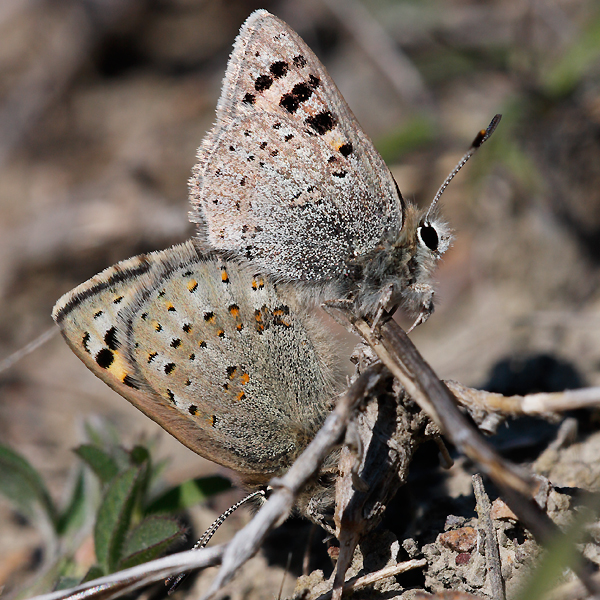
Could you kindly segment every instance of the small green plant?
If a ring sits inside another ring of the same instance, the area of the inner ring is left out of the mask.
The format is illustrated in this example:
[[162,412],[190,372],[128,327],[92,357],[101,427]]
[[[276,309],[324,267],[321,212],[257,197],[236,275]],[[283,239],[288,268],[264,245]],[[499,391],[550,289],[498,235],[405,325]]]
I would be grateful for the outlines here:
[[[21,592],[25,595],[44,592],[54,587],[65,588],[158,558],[184,537],[185,528],[176,517],[192,505],[230,487],[230,481],[220,477],[197,478],[165,490],[159,478],[167,463],[153,461],[149,447],[138,445],[126,451],[106,428],[93,428],[87,425],[89,442],[74,449],[80,460],[68,500],[62,508],[54,502],[40,474],[26,459],[8,447],[0,445],[0,493],[11,502],[15,510],[43,532],[44,544],[42,565],[34,583]],[[93,533],[96,563],[83,574],[74,559],[75,552],[89,533]]]

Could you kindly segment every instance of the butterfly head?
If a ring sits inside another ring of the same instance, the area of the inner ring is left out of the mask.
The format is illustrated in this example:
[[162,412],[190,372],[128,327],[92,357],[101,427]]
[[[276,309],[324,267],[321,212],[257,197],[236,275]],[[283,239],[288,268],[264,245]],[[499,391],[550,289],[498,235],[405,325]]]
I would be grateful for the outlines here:
[[487,128],[479,132],[468,151],[460,160],[443,182],[427,210],[423,213],[402,198],[398,185],[395,185],[398,204],[401,208],[401,226],[398,232],[389,232],[374,251],[360,257],[360,265],[354,278],[357,292],[353,295],[360,314],[375,316],[382,310],[393,311],[399,305],[419,315],[412,328],[428,319],[434,309],[433,298],[432,273],[438,261],[450,246],[452,239],[451,229],[438,217],[438,201],[454,177],[483,143],[490,137],[502,117],[497,114]]

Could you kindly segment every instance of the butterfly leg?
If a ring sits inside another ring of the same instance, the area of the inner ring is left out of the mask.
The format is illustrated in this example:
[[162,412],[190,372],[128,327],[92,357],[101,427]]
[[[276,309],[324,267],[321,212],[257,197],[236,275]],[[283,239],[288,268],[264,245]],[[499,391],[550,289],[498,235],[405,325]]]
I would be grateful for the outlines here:
[[392,303],[392,299],[394,296],[394,285],[390,285],[383,290],[379,298],[377,311],[371,325],[371,333],[375,335],[375,330],[377,326],[383,318],[391,318],[397,307],[397,303]]
[[[344,314],[350,312],[354,306],[354,301],[347,299],[339,299],[335,300],[328,300],[321,304],[322,309],[339,324],[346,328],[348,325],[348,318],[343,316]],[[338,312],[343,314],[338,314]]]
[[409,333],[419,325],[427,321],[427,320],[434,311],[434,301],[433,303],[434,291],[432,286],[424,284],[416,284],[409,287],[410,291],[419,296],[421,305],[419,314],[414,322],[407,331],[407,335]]

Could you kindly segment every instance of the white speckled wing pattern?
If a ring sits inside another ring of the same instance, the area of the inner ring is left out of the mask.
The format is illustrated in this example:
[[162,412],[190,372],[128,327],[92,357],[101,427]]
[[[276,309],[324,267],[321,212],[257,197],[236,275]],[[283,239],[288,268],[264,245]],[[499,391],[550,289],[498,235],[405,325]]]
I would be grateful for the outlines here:
[[348,260],[369,253],[389,234],[397,235],[403,225],[402,202],[396,185],[386,165],[358,124],[337,88],[316,56],[289,26],[263,9],[252,14],[241,29],[230,58],[217,111],[217,122],[198,150],[198,161],[191,182],[192,221],[198,222],[199,247],[226,250],[232,254],[252,261],[259,269],[285,281],[296,280],[319,282],[341,277]]
[[334,387],[333,350],[325,339],[321,325],[304,313],[292,310],[279,296],[273,284],[247,269],[214,256],[198,256],[191,242],[167,250],[130,259],[111,267],[61,298],[52,314],[73,351],[99,377],[196,453],[239,472],[246,483],[262,486],[272,475],[284,471],[315,434],[330,409]]

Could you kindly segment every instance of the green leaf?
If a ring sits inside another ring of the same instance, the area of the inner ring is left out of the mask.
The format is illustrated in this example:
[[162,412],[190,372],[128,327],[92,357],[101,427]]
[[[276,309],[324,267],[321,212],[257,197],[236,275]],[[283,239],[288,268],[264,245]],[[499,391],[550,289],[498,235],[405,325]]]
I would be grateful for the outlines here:
[[126,471],[117,475],[108,487],[97,515],[94,534],[96,556],[100,566],[104,568],[107,573],[113,572],[121,556],[121,547],[126,536],[139,487],[139,482],[144,468],[131,468]]
[[58,582],[55,586],[53,591],[58,591],[75,587],[80,584],[80,579],[75,577],[69,576],[63,576],[59,578]]
[[184,510],[199,503],[204,501],[210,497],[231,488],[231,482],[223,477],[217,476],[211,476],[209,477],[199,478],[187,481],[169,490],[154,500],[146,509],[146,514],[165,512],[169,513]]
[[130,451],[130,459],[133,465],[139,466],[145,462],[150,462],[150,454],[147,448],[143,446],[137,445]]
[[69,503],[59,516],[57,523],[57,531],[59,535],[63,535],[70,529],[75,531],[85,523],[86,509],[85,477],[83,470],[80,470],[77,477],[71,496]]
[[84,444],[73,450],[92,470],[100,480],[102,484],[107,484],[118,474],[119,470],[116,461],[108,454],[96,445],[88,444]]
[[129,452],[130,462],[132,466],[144,466],[143,476],[140,482],[140,498],[146,498],[150,480],[152,467],[150,454],[147,448],[143,446],[137,445]]
[[185,532],[185,527],[172,518],[154,516],[146,519],[131,531],[123,545],[122,552],[123,557],[118,568],[123,569],[135,566],[159,557],[165,553],[171,545],[182,538]]
[[111,448],[111,454],[115,461],[118,466],[119,472],[123,472],[136,464],[132,463],[130,452],[121,446],[115,446]]
[[81,583],[85,583],[104,576],[107,575],[106,571],[96,564],[91,566],[86,574],[80,582]]
[[6,446],[0,445],[0,493],[9,500],[17,511],[33,522],[38,522],[41,517],[47,519],[56,530],[57,518],[57,511],[49,493],[40,475],[25,458]]

